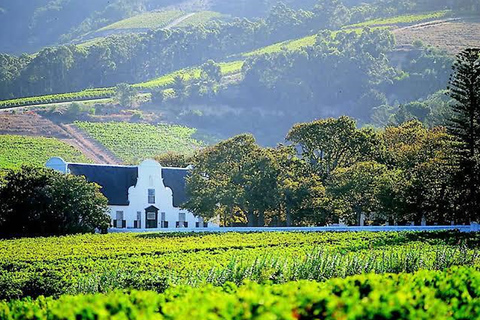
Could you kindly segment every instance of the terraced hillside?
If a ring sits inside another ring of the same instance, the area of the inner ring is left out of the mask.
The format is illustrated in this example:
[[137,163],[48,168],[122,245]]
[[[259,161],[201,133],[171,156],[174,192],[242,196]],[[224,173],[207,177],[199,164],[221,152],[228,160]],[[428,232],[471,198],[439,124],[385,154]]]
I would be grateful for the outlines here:
[[92,162],[77,149],[70,145],[64,142],[54,138],[20,136],[16,135],[0,135],[0,170],[9,169],[16,169],[25,164],[36,166],[43,166],[50,157],[59,156],[63,158],[67,161],[80,162]]
[[86,132],[88,136],[98,141],[126,163],[136,163],[144,159],[153,157],[160,154],[171,151],[186,153],[190,153],[199,148],[203,147],[207,144],[199,138],[196,138],[197,130],[195,129],[174,125],[159,125],[141,124],[121,122],[100,123],[82,122],[75,122],[76,126]]

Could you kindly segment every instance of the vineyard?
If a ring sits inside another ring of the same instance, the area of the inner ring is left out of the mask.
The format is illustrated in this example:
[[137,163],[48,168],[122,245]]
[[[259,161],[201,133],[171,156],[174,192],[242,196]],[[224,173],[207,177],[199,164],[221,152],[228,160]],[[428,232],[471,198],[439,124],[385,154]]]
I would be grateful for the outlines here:
[[[180,77],[186,81],[192,80],[199,79],[201,75],[201,68],[198,67],[196,68],[183,69],[146,82],[133,85],[136,88],[145,90],[157,88],[168,88],[173,85],[176,77]],[[233,61],[231,62],[224,62],[219,64],[221,70],[222,76],[226,76],[237,73],[241,72],[244,61]]]
[[421,271],[414,274],[396,275],[365,275],[333,280],[322,283],[310,281],[295,282],[278,285],[260,285],[248,282],[241,287],[231,284],[220,287],[206,286],[201,288],[177,287],[169,289],[164,293],[134,291],[127,293],[116,291],[105,295],[65,296],[57,300],[51,298],[0,303],[0,317],[7,320],[26,319],[211,319],[410,319],[477,319],[480,315],[480,272],[472,268],[454,268],[447,271]]
[[98,30],[99,31],[113,30],[126,29],[155,29],[162,28],[168,25],[168,24],[181,17],[186,14],[184,12],[176,10],[170,11],[150,12],[132,17],[124,20],[119,21]]
[[82,153],[71,146],[59,140],[53,138],[33,137],[10,135],[0,135],[0,169],[16,169],[23,165],[44,166],[48,159],[52,157],[57,156],[64,158],[66,161],[77,162],[90,162]]
[[196,129],[173,125],[160,125],[140,124],[119,122],[103,123],[75,122],[76,126],[86,132],[91,138],[95,139],[121,159],[127,163],[136,163],[147,158],[152,158],[157,155],[171,151],[190,153],[199,148],[205,146],[205,143],[195,138]]
[[96,32],[115,30],[122,30],[135,31],[135,29],[142,30],[150,29],[151,30],[164,28],[174,23],[175,23],[175,28],[181,28],[202,25],[213,19],[222,18],[221,14],[217,12],[207,11],[196,12],[192,14],[177,10],[171,10],[169,11],[163,11],[149,12],[116,22],[100,29]]
[[98,88],[96,89],[90,89],[78,92],[49,95],[42,96],[21,98],[9,100],[0,101],[0,109],[5,108],[17,107],[24,106],[66,102],[92,100],[110,98],[114,93],[114,88]]
[[[106,319],[114,315],[126,319],[134,319],[141,314],[145,318],[184,319],[188,313],[192,319],[231,319],[274,316],[283,319],[295,319],[322,314],[323,318],[332,319],[356,317],[361,318],[429,319],[433,316],[463,318],[479,309],[479,235],[451,232],[417,233],[272,233],[183,234],[125,234],[89,235],[0,241],[0,299],[8,300],[0,305],[0,319]],[[35,298],[41,295],[49,297],[23,301],[11,300],[29,296]]]

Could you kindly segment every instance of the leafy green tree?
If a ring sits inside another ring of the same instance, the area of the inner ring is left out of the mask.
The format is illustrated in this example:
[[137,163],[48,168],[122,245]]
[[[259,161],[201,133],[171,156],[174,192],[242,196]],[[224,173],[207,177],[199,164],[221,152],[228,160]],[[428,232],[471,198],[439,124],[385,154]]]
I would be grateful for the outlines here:
[[448,127],[450,133],[455,136],[459,143],[456,149],[456,160],[458,168],[458,174],[455,184],[460,194],[460,205],[465,213],[462,221],[474,220],[480,218],[480,174],[480,70],[480,49],[466,49],[457,55],[457,59],[453,66],[453,73],[450,80],[449,89],[449,95],[455,101],[452,105],[453,114]]
[[0,186],[0,233],[4,236],[31,236],[62,235],[76,233],[85,233],[94,232],[96,228],[105,231],[111,222],[108,213],[107,199],[100,193],[98,185],[89,183],[82,177],[62,174],[49,169],[39,168],[23,167],[17,172],[9,172]]
[[429,222],[448,222],[456,219],[454,215],[455,210],[454,205],[456,197],[455,191],[452,187],[453,165],[453,137],[448,134],[445,128],[439,127],[429,129],[417,120],[413,120],[396,127],[388,127],[382,132],[381,137],[384,153],[382,161],[392,170],[398,170],[395,178],[396,184],[389,189],[385,189],[384,196],[390,192],[395,197],[390,201],[384,198],[384,204],[390,202],[386,211],[390,212],[389,219],[398,222],[414,221],[419,224],[423,217]]
[[175,152],[170,151],[154,157],[155,160],[165,167],[172,167],[185,168],[190,165],[192,160],[190,156],[183,153]]
[[187,179],[187,192],[190,198],[184,206],[195,214],[208,218],[216,217],[219,212],[223,213],[222,224],[227,225],[233,222],[245,222],[250,226],[263,226],[265,222],[265,212],[276,210],[276,195],[275,191],[278,171],[273,156],[268,152],[257,145],[253,136],[244,134],[232,138],[198,152],[193,159],[193,168],[190,175]]
[[284,219],[287,227],[294,225],[308,225],[317,224],[324,225],[331,217],[327,217],[324,207],[326,199],[325,190],[320,177],[316,173],[312,171],[309,165],[297,157],[295,149],[291,147],[282,146],[271,150],[275,157],[275,162],[278,169],[276,186],[275,191],[278,204],[278,212],[276,217]]
[[115,88],[115,99],[121,106],[126,107],[132,107],[135,102],[135,101],[137,94],[137,90],[133,87],[125,83],[120,83],[122,84],[118,84]]
[[287,140],[291,142],[301,150],[301,155],[319,174],[324,182],[337,167],[347,167],[357,162],[372,159],[375,155],[375,150],[379,142],[376,133],[370,129],[357,129],[355,120],[345,116],[336,119],[332,118],[306,123],[301,123],[294,126],[287,135]]
[[330,205],[332,210],[338,215],[340,219],[350,224],[356,225],[360,224],[361,215],[364,214],[367,219],[374,219],[379,217],[374,216],[375,213],[379,214],[380,205],[378,196],[381,188],[381,183],[385,182],[385,176],[388,175],[388,168],[384,165],[374,162],[359,162],[347,168],[337,168],[331,175],[327,188],[327,196],[333,200]]

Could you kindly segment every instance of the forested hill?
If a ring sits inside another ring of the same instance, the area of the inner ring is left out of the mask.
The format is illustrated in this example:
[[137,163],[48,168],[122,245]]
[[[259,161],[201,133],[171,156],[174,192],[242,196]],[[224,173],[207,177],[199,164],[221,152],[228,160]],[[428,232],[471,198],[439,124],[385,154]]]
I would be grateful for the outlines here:
[[[33,52],[45,46],[65,43],[83,35],[124,19],[129,18],[147,12],[158,10],[171,10],[175,9],[190,12],[209,10],[232,16],[253,18],[265,16],[277,0],[160,0],[19,0],[11,1],[7,0],[0,3],[0,52],[14,53]],[[286,0],[285,4],[290,4],[295,8],[305,8],[313,6],[315,0],[304,0],[300,1]]]
[[[288,129],[296,122],[346,114],[357,118],[360,124],[382,126],[415,118],[429,125],[442,125],[448,102],[441,90],[446,88],[456,50],[480,43],[480,3],[476,0],[289,0],[279,3],[275,0],[197,0],[184,1],[172,0],[83,0],[40,0],[33,3],[20,1],[1,4],[0,35],[0,50],[7,53],[0,54],[0,100],[28,97],[34,102],[70,102],[82,97],[89,100],[102,98],[101,104],[116,104],[127,110],[136,107],[139,112],[156,112],[167,122],[198,128],[225,136],[246,132],[255,133],[263,144],[275,144],[281,141]],[[136,90],[142,95],[134,104],[118,97]],[[103,37],[101,31],[141,29],[141,31]],[[87,38],[90,33],[97,41],[75,45],[75,40]],[[93,114],[104,106],[89,105],[85,110]],[[120,86],[122,93],[113,88],[121,83],[136,84],[131,88]],[[0,102],[1,107],[19,106],[16,102]],[[141,115],[142,121],[148,122],[151,117]],[[455,43],[454,47],[444,47],[445,43]]]

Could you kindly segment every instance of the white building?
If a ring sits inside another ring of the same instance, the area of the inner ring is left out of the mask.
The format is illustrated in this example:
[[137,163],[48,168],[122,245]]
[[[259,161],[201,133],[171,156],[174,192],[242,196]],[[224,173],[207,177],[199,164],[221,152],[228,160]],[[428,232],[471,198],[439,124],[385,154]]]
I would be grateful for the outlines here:
[[153,160],[146,160],[138,166],[121,166],[90,164],[68,163],[60,158],[56,157],[51,159],[46,163],[47,167],[64,173],[85,176],[87,181],[96,183],[102,187],[101,192],[107,197],[113,228],[153,229],[198,228],[216,227],[214,223],[205,221],[200,217],[196,217],[190,212],[179,208],[187,199],[185,188],[185,179],[188,173],[188,168],[171,168],[163,167],[157,162]]

